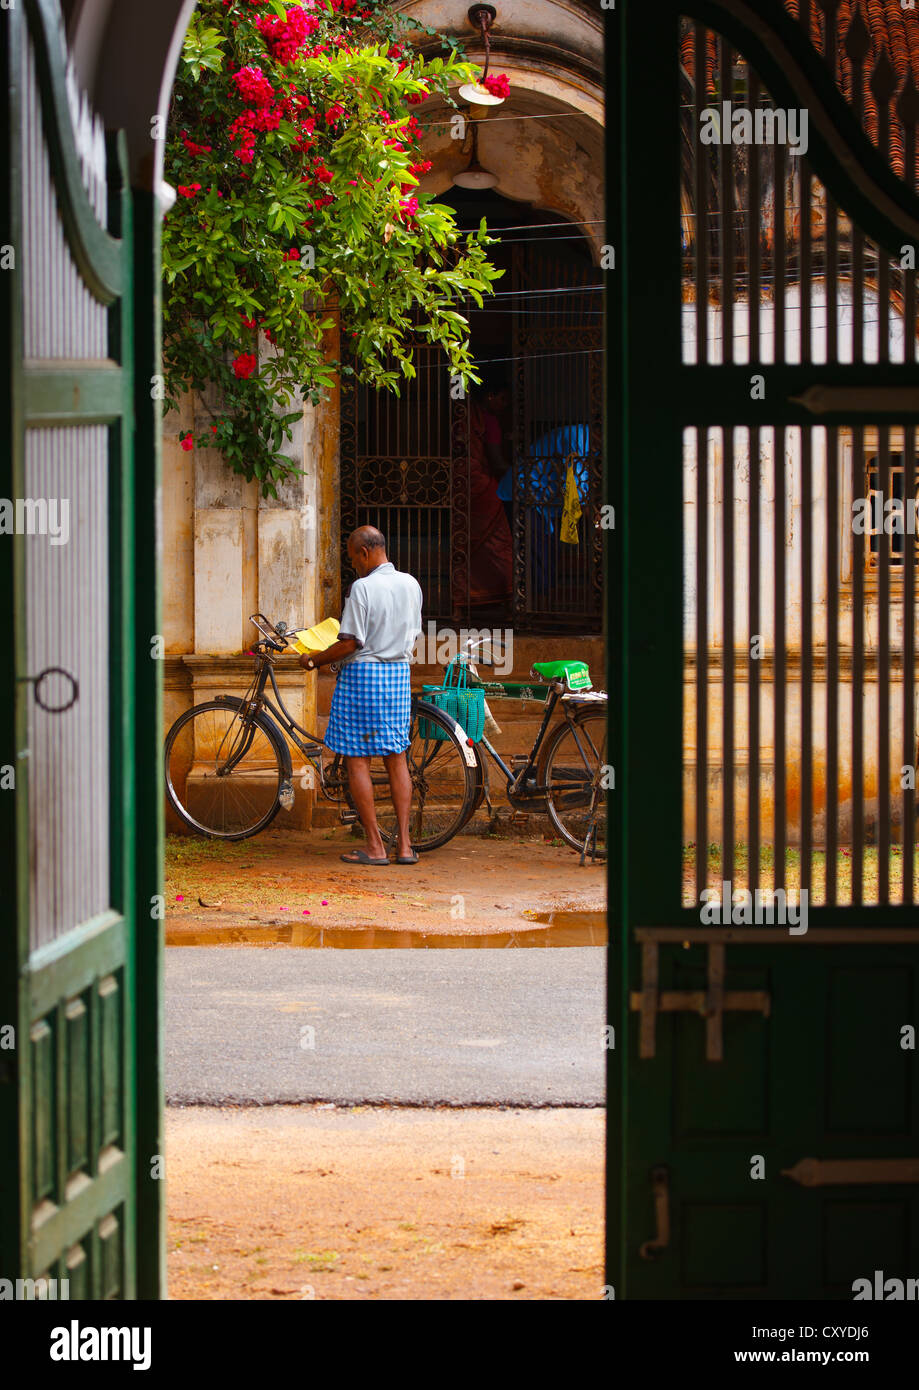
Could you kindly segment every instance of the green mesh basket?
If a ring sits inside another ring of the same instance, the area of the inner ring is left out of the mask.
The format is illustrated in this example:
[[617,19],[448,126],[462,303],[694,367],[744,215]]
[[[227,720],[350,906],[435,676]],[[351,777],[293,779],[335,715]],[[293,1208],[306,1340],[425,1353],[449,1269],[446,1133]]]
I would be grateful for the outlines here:
[[[474,742],[480,742],[484,732],[485,695],[482,689],[468,687],[466,683],[466,667],[461,665],[458,669],[452,660],[447,667],[443,686],[422,686],[422,698],[435,706],[454,719]],[[448,738],[447,731],[422,718],[419,722],[419,733],[422,738],[442,741]]]

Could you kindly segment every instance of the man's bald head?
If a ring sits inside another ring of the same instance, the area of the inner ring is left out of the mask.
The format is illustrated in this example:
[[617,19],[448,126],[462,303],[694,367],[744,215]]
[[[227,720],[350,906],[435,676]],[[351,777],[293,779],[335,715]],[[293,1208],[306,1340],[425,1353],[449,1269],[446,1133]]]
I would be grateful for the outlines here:
[[359,577],[364,577],[378,566],[386,562],[385,538],[381,532],[373,526],[365,525],[352,532],[348,541],[348,555]]
[[371,525],[364,525],[354,530],[349,537],[349,544],[356,550],[365,549],[369,551],[381,550],[385,551],[385,539],[381,531]]

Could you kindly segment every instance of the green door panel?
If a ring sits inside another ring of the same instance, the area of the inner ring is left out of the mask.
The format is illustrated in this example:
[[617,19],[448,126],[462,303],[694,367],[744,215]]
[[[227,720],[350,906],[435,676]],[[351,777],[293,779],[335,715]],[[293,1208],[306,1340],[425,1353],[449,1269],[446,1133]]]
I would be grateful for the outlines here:
[[[150,1193],[152,1158],[162,1154],[158,959],[160,922],[148,921],[145,942],[138,939],[138,900],[146,918],[159,887],[160,834],[156,813],[145,827],[143,885],[137,876],[138,787],[151,786],[155,802],[158,722],[144,750],[154,758],[140,774],[136,711],[137,649],[155,629],[156,559],[144,546],[145,584],[135,587],[136,537],[154,534],[152,496],[143,489],[141,518],[135,493],[135,357],[139,340],[133,302],[136,267],[124,137],[103,132],[99,121],[72,125],[58,0],[24,0],[6,13],[0,31],[0,68],[7,138],[0,159],[0,204],[5,237],[16,249],[18,273],[0,275],[0,330],[12,369],[1,386],[0,494],[65,499],[70,509],[70,537],[56,548],[41,534],[4,537],[0,552],[0,593],[12,657],[0,676],[0,713],[6,742],[0,762],[15,767],[15,788],[0,796],[0,837],[4,855],[0,949],[0,1022],[15,1021],[16,1049],[0,1053],[0,1124],[5,1135],[0,1258],[5,1276],[67,1280],[70,1300],[154,1296],[162,1290],[161,1192]],[[61,665],[74,682],[70,706],[49,710],[37,699],[41,669]],[[148,379],[157,362],[153,283],[141,369]],[[139,999],[138,959],[153,967]],[[156,488],[155,445],[150,445],[150,488]],[[142,1028],[148,1046],[141,1056],[136,1040]],[[140,1209],[146,1242],[137,1239]]]
[[[865,337],[843,352],[841,328],[829,350],[818,352],[812,292],[853,283],[877,304],[895,281],[904,323],[916,327],[916,273],[899,275],[900,246],[917,242],[919,199],[910,180],[898,179],[836,85],[850,58],[844,36],[827,38],[828,61],[811,46],[805,26],[778,0],[664,0],[654,7],[627,0],[605,15],[609,105],[606,239],[616,250],[607,293],[608,426],[605,493],[618,520],[610,542],[609,636],[615,784],[610,884],[607,1279],[617,1299],[852,1299],[854,1280],[919,1274],[919,1074],[907,1028],[919,1029],[919,907],[912,873],[916,801],[890,781],[901,765],[916,763],[915,562],[904,558],[895,577],[888,552],[877,545],[874,568],[832,516],[866,485],[860,452],[874,450],[877,487],[898,453],[917,452],[916,346],[908,331],[902,354],[869,348],[871,313],[852,312]],[[696,118],[721,102],[728,82],[735,101],[810,112],[810,149],[797,165],[782,148],[703,147]],[[711,878],[746,887],[809,888],[811,901],[806,935],[771,925],[709,926],[699,906]],[[762,327],[774,277],[797,285],[804,305],[796,348],[784,295],[772,295],[772,350]],[[899,843],[878,786],[889,782],[899,816]],[[870,862],[878,864],[875,903],[867,890]],[[768,661],[753,651],[752,635],[763,635]],[[731,332],[741,304],[747,336]],[[838,11],[824,12],[832,36]]]
[[[880,1269],[904,1278],[919,1230],[919,1133],[915,1101],[915,1052],[900,1048],[901,1034],[919,983],[918,932],[904,932],[901,944],[825,944],[818,938],[761,946],[752,941],[725,945],[723,1012],[717,1022],[723,1059],[707,1059],[716,1044],[710,1035],[708,945],[668,942],[659,946],[659,1002],[651,1056],[643,1057],[638,989],[630,1013],[628,1201],[623,1256],[626,1295],[635,1298],[852,1298],[852,1283]],[[654,1173],[666,1170],[669,1237],[661,1251],[641,1251],[658,1233]]]

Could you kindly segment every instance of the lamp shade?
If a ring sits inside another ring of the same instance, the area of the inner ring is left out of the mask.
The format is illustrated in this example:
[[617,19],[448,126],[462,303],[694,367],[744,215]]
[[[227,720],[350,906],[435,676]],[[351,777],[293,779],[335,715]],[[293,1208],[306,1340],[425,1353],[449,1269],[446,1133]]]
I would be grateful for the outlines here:
[[485,106],[495,106],[503,103],[505,98],[494,95],[483,86],[476,83],[467,83],[459,88],[459,96],[464,100],[476,105]]
[[454,185],[472,189],[484,189],[496,186],[498,182],[497,176],[479,165],[477,161],[473,161],[466,169],[456,174],[453,180]]

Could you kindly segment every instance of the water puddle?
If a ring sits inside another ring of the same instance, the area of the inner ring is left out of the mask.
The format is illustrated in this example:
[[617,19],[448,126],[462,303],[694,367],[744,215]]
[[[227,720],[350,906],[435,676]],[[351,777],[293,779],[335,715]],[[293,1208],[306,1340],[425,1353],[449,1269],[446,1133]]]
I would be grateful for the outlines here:
[[167,926],[166,941],[167,946],[283,946],[312,949],[481,949],[604,946],[608,943],[606,913],[598,911],[559,911],[532,915],[531,921],[544,924],[521,930],[464,935],[408,930],[401,931],[382,928],[322,928],[305,924],[221,926],[203,929],[176,924]]

